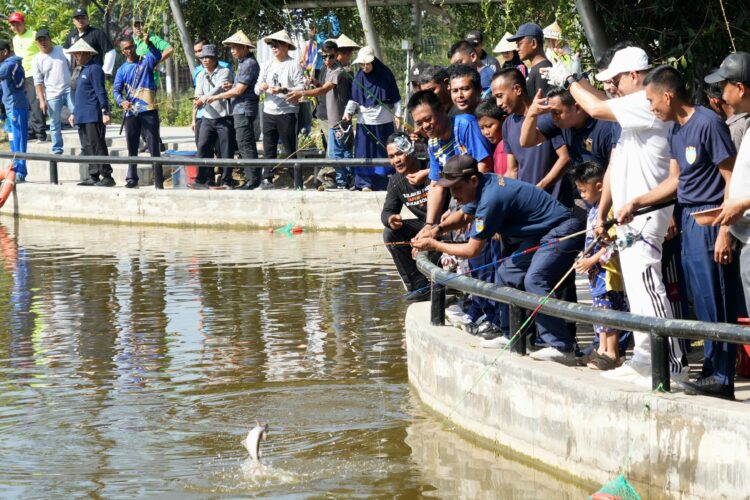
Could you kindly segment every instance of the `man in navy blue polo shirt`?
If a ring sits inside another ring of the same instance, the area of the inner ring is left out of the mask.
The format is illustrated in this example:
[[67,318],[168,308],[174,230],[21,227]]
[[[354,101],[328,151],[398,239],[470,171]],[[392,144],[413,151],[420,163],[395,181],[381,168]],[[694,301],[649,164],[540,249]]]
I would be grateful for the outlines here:
[[[737,255],[732,251],[728,227],[700,226],[692,215],[697,212],[719,207],[725,198],[736,156],[736,151],[727,125],[712,110],[691,104],[682,75],[670,66],[662,66],[653,70],[644,80],[646,97],[650,103],[652,112],[663,122],[674,121],[669,137],[671,162],[669,177],[650,191],[633,199],[621,208],[617,218],[622,222],[629,222],[635,209],[667,200],[677,195],[676,220],[681,231],[682,263],[688,290],[697,317],[700,321],[733,323],[737,320],[739,292]],[[702,377],[695,383],[680,383],[689,394],[701,394],[733,399],[736,346],[723,342],[705,341]]]
[[[438,185],[450,188],[451,195],[461,204],[462,220],[455,223],[444,222],[437,226],[436,235],[462,227],[468,221],[472,223],[469,241],[465,244],[442,243],[431,237],[418,237],[412,243],[413,247],[422,250],[434,250],[461,257],[471,258],[479,255],[487,241],[500,233],[506,251],[517,252],[570,235],[583,229],[583,224],[565,207],[547,193],[527,183],[488,173],[479,172],[476,160],[466,154],[449,158],[444,168]],[[583,246],[584,235],[546,246],[532,253],[505,260],[496,267],[495,281],[498,285],[509,286],[545,296],[573,264],[579,249]],[[549,346],[531,354],[534,359],[554,361],[571,365],[577,363],[574,353],[575,339],[562,319],[540,314],[535,317],[539,338]],[[509,333],[508,305],[500,305],[500,326],[506,344]]]
[[606,169],[613,149],[618,141],[621,129],[618,123],[594,119],[579,106],[568,90],[553,86],[545,98],[538,92],[527,112],[520,136],[520,143],[525,147],[532,147],[559,136],[567,146],[571,164],[575,165],[588,161],[595,161]]
[[531,104],[522,73],[517,68],[504,68],[497,72],[493,78],[491,88],[498,105],[509,114],[503,125],[503,138],[508,160],[507,176],[533,184],[549,193],[567,207],[573,206],[573,191],[571,183],[564,174],[569,161],[568,150],[562,138],[557,136],[537,146],[527,148],[522,146],[520,140],[522,127]]

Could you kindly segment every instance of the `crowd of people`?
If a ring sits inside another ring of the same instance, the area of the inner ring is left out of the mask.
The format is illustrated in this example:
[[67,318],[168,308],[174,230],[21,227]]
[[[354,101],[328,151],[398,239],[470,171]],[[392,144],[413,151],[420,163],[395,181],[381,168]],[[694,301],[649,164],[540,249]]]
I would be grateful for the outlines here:
[[[411,300],[426,300],[431,287],[417,270],[411,249],[435,251],[443,265],[474,274],[477,279],[575,302],[574,270],[588,277],[593,306],[662,318],[692,318],[708,322],[736,323],[746,316],[750,293],[750,143],[747,133],[750,109],[750,53],[734,52],[704,79],[710,109],[692,102],[683,74],[671,66],[653,67],[645,51],[631,42],[618,43],[603,56],[593,77],[605,90],[598,89],[560,38],[559,28],[526,23],[499,43],[505,63],[491,74],[488,97],[484,98],[481,53],[465,55],[463,42],[455,44],[448,68],[424,67],[407,107],[416,129],[410,134],[396,133],[387,140],[387,153],[396,173],[391,176],[382,215],[384,238]],[[587,366],[607,378],[652,388],[651,341],[648,332],[626,332],[595,324],[595,341],[588,347],[578,345],[574,326],[556,317],[536,314],[532,359]],[[679,338],[668,338],[669,376],[687,393],[733,399],[737,345],[705,340],[702,374],[691,382],[687,360],[688,344]],[[507,305],[469,296],[447,310],[447,320],[481,339],[481,347],[499,349],[515,340]],[[555,36],[554,63],[543,47],[550,32]],[[419,164],[420,141],[426,141],[428,165]],[[405,206],[416,219],[403,219],[400,212]]]
[[[343,34],[296,58],[297,43],[284,29],[263,38],[272,58],[261,66],[254,57],[255,45],[241,30],[223,41],[237,65],[221,60],[221,49],[207,40],[197,40],[193,49],[201,64],[194,72],[193,128],[199,158],[258,158],[254,122],[261,116],[264,158],[279,158],[279,168],[246,169],[242,186],[226,168],[217,179],[212,168],[201,168],[190,188],[274,189],[298,151],[297,139],[313,98],[331,159],[388,157],[391,167],[336,168],[327,179],[329,189],[388,190],[382,212],[385,240],[412,300],[424,300],[430,285],[416,268],[411,250],[436,250],[446,264],[464,266],[479,279],[576,302],[573,269],[588,276],[594,306],[662,318],[693,316],[701,321],[736,323],[750,302],[750,147],[747,131],[750,111],[750,53],[734,52],[706,77],[704,91],[711,109],[692,102],[684,77],[671,66],[654,67],[643,49],[627,41],[613,46],[598,62],[594,76],[604,91],[592,84],[576,53],[565,44],[560,27],[524,23],[494,46],[500,60],[487,53],[483,33],[472,30],[450,47],[447,67],[419,63],[410,69],[410,96],[402,116],[402,98],[394,75],[370,47],[362,47]],[[113,98],[124,114],[123,125],[130,156],[138,155],[141,140],[152,157],[162,152],[157,101],[158,65],[172,54],[170,43],[145,31],[143,19],[133,18],[132,31],[116,40],[125,61],[115,73],[110,39],[101,31],[90,26],[85,8],[73,13],[74,26],[63,47],[55,47],[47,30],[27,30],[20,12],[8,17],[15,35],[12,44],[0,40],[0,82],[13,151],[23,151],[30,136],[44,141],[43,115],[49,114],[53,153],[62,153],[61,118],[64,106],[71,112],[70,123],[78,129],[84,154],[107,156],[105,133],[111,114],[104,73],[114,73]],[[609,378],[651,387],[650,334],[595,326],[596,342],[580,350],[573,325],[540,313],[535,318],[534,359],[589,366]],[[733,398],[737,349],[731,343],[706,341],[701,378],[690,382],[685,341],[669,338],[669,373],[688,393]],[[488,348],[503,348],[512,338],[507,306],[473,296],[448,315]],[[90,165],[89,178],[80,185],[113,187],[111,165]],[[131,164],[125,181],[128,189],[139,186],[137,167]],[[291,168],[293,188],[304,189],[303,170]],[[21,159],[12,165],[18,183],[26,177],[25,163]],[[154,166],[154,186],[163,188],[162,167]],[[310,54],[323,60],[320,70],[305,63]],[[402,219],[403,206],[416,218]],[[625,351],[632,346],[633,356],[624,361]],[[671,199],[673,204],[652,210]]]

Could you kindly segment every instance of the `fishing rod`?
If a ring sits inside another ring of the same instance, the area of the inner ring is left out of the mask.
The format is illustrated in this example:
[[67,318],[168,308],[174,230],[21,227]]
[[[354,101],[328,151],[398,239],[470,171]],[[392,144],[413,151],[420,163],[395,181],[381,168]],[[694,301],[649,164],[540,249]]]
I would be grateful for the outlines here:
[[[440,282],[434,282],[429,285],[402,295],[400,298],[404,299],[421,293],[436,286],[441,286],[452,280],[478,270],[491,266],[495,266],[500,264],[506,260],[534,252],[542,248],[549,246],[556,245],[566,240],[585,234],[589,230],[582,230],[560,238],[553,239],[522,251],[518,251],[508,256],[462,273],[458,273]],[[673,199],[667,201],[638,209],[633,212],[634,217],[642,215],[664,208],[674,205],[677,199]],[[614,217],[605,221],[599,226],[591,229],[603,228],[605,230],[617,223],[617,218]]]

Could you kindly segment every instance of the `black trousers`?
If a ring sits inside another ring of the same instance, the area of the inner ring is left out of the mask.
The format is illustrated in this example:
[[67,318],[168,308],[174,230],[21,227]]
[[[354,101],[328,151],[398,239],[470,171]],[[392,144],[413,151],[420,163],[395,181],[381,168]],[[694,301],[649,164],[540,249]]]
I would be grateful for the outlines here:
[[[214,158],[215,155],[221,158],[231,158],[233,154],[231,137],[234,133],[233,128],[233,121],[231,116],[215,119],[211,119],[204,117],[200,120],[200,130],[198,138],[198,152],[200,158]],[[212,167],[200,167],[197,175],[196,182],[203,184],[213,177]],[[228,168],[223,170],[222,175],[222,182],[226,183],[231,182],[232,169]]]
[[[82,147],[82,153],[86,156],[109,156],[105,138],[106,126],[101,122],[92,123],[78,124],[78,129],[79,137]],[[88,168],[90,176],[96,178],[100,176],[105,177],[111,177],[112,172],[112,168],[110,164],[89,164]]]
[[[254,127],[255,115],[238,114],[233,116],[236,141],[241,159],[258,159],[258,154]],[[247,182],[253,185],[257,185],[260,181],[257,169],[246,167],[244,171]]]
[[28,123],[28,135],[29,139],[34,138],[41,139],[46,137],[46,125],[44,117],[39,105],[39,101],[37,98],[35,86],[33,82],[33,77],[30,76],[25,78],[25,92],[30,105],[30,109]]
[[[425,276],[421,274],[417,268],[416,263],[411,254],[412,248],[408,245],[388,245],[386,249],[390,252],[399,274],[407,290],[412,291],[420,289],[429,285],[429,282]],[[419,231],[423,228],[424,222],[418,219],[405,219],[400,229],[394,230],[389,227],[384,228],[383,239],[385,243],[390,243],[410,240],[416,236]]]
[[[263,138],[264,158],[278,158],[278,142],[281,142],[286,152],[292,158],[296,158],[297,142],[297,114],[289,114],[273,115],[263,112]],[[294,183],[295,187],[302,188],[302,173],[300,169],[294,169]],[[267,180],[272,181],[274,172],[272,167],[263,168],[262,177]]]
[[[158,110],[153,110],[139,113],[133,116],[126,116],[123,122],[129,156],[138,156],[139,142],[141,135],[143,135],[151,157],[160,157],[160,126]],[[161,165],[153,164],[153,171],[155,186],[159,189],[163,188],[163,170]],[[126,180],[138,181],[137,164],[129,164],[127,173]]]

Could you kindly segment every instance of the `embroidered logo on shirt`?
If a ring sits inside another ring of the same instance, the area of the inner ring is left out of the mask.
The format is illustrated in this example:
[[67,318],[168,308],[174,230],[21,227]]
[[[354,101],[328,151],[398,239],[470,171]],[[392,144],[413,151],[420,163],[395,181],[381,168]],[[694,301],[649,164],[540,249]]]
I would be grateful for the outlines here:
[[687,163],[692,165],[696,160],[697,159],[697,155],[696,148],[693,146],[688,146],[685,151],[685,155]]
[[478,217],[475,221],[475,226],[476,232],[481,233],[483,230],[484,232],[484,223],[483,219],[479,218]]
[[505,182],[504,176],[500,175],[498,177],[498,184],[500,187],[504,187],[506,183]]
[[593,151],[593,142],[591,138],[587,137],[584,140],[584,146],[586,150],[590,153]]

